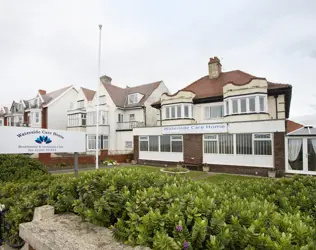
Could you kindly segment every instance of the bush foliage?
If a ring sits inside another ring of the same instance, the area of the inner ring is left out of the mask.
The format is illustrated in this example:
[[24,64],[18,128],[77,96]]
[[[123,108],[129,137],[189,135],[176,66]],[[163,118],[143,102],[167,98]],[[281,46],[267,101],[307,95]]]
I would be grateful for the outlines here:
[[90,172],[78,178],[43,176],[30,181],[19,181],[15,183],[8,183],[0,190],[0,202],[9,206],[8,218],[14,227],[12,230],[18,230],[19,223],[31,220],[34,207],[46,204],[54,205],[56,211],[60,213],[68,211],[74,212],[86,220],[94,224],[112,228],[113,236],[117,239],[128,244],[148,246],[157,249],[300,249],[316,249],[316,208],[315,204],[316,196],[316,183],[313,177],[296,177],[288,179],[273,180],[269,179],[260,179],[217,184],[202,183],[175,176],[169,176],[158,173],[148,173],[135,169],[111,169],[106,171]]
[[37,159],[33,159],[27,156],[21,155],[1,155],[0,153],[0,182],[3,181],[14,181],[22,179],[26,179],[30,177],[32,178],[37,175],[40,175],[47,174],[47,171],[44,165],[40,163]]

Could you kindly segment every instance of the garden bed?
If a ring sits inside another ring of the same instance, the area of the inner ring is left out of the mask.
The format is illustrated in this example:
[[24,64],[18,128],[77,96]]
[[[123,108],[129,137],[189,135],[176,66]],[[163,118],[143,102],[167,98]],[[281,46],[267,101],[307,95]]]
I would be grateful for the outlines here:
[[180,168],[176,167],[178,168],[162,168],[159,170],[163,173],[174,174],[187,174],[191,171],[188,169],[184,168]]

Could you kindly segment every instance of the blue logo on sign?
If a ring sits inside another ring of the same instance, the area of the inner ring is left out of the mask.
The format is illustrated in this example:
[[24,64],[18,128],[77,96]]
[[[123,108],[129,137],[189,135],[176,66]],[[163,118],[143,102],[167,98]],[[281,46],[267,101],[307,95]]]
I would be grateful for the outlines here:
[[36,143],[41,144],[43,143],[48,144],[52,142],[52,140],[47,136],[39,136],[35,141]]

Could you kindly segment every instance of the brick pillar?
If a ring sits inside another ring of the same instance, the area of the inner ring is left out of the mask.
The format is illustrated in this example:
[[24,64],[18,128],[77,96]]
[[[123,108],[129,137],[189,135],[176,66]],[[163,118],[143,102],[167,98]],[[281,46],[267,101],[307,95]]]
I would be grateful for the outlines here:
[[4,126],[8,126],[8,118],[6,117],[4,117]]
[[137,163],[139,159],[139,136],[134,136],[133,139],[133,147],[134,151],[133,158]]
[[274,166],[276,170],[276,174],[279,178],[280,177],[284,176],[285,168],[285,133],[283,132],[277,132],[275,133],[274,134]]
[[28,118],[28,113],[26,112],[24,112],[24,123],[27,124],[29,123]]
[[47,119],[47,106],[46,108],[42,108],[42,120],[41,118],[42,122],[42,128],[46,129],[48,128]]
[[183,137],[184,159],[184,163],[197,165],[201,165],[203,162],[203,135],[201,134],[184,134]]

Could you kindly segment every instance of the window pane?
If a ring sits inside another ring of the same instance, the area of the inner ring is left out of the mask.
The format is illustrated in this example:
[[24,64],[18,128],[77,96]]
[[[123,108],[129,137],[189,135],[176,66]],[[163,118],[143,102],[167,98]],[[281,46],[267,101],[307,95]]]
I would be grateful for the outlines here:
[[272,142],[269,140],[265,140],[261,141],[259,140],[255,140],[254,143],[254,151],[255,155],[272,155]]
[[236,99],[232,101],[233,109],[233,113],[238,113],[238,100]]
[[218,134],[219,143],[219,153],[222,154],[232,154],[234,153],[233,146],[233,135],[231,134],[220,134],[219,136]]
[[254,137],[256,139],[271,139],[271,134],[255,134]]
[[226,103],[226,115],[229,115],[229,101],[224,102]]
[[175,118],[175,107],[174,106],[169,108],[171,108],[171,118]]
[[239,154],[252,154],[252,134],[236,134],[236,153]]
[[166,118],[169,119],[170,117],[170,107],[168,107],[164,110],[166,110]]
[[157,136],[149,136],[149,151],[155,151],[153,152],[159,151],[158,140],[159,137]]
[[182,135],[172,135],[171,138],[173,140],[182,140]]
[[265,98],[262,96],[259,97],[260,108],[260,112],[264,112],[264,102]]
[[211,109],[211,118],[216,118],[223,117],[223,109],[222,105],[218,106],[214,106],[210,107]]
[[249,100],[249,111],[251,112],[255,112],[256,110],[256,109],[255,105],[256,107],[255,102],[255,97],[250,97]]
[[289,139],[288,142],[288,157],[289,169],[292,170],[303,170],[303,139],[299,138],[300,139]]
[[108,136],[103,136],[103,149],[108,149]]
[[182,141],[178,140],[180,141],[174,141],[170,142],[172,143],[172,152],[182,152]]
[[204,115],[205,119],[210,119],[211,116],[210,111],[210,107],[205,107],[204,110]]
[[148,140],[148,136],[140,136],[140,140]]
[[140,141],[140,151],[148,151],[148,141]]
[[184,108],[184,117],[188,118],[189,116],[189,106],[185,105]]
[[182,117],[181,112],[181,106],[177,106],[177,118],[178,118]]
[[217,154],[218,152],[218,146],[217,148],[218,142],[216,141],[206,141],[208,140],[204,141],[204,153],[210,153]]
[[217,140],[217,135],[213,134],[215,135],[204,135],[204,140]]
[[247,99],[246,98],[242,98],[241,100],[240,98],[240,107],[241,113],[245,113],[247,111],[246,106],[246,101]]
[[166,135],[162,135],[164,136],[160,136],[160,151],[163,152],[169,152],[171,151],[170,140],[170,136]]

